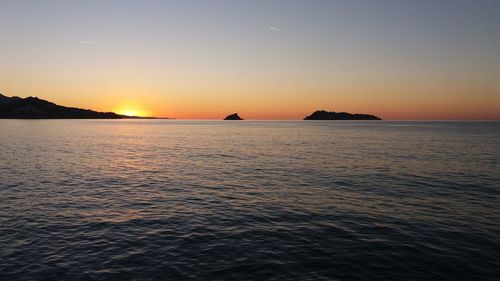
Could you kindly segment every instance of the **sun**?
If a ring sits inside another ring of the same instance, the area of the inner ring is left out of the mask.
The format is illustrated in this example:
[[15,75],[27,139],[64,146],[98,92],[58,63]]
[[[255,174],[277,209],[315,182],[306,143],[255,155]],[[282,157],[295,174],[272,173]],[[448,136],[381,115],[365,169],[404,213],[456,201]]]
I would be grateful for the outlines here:
[[118,109],[114,111],[118,114],[134,117],[149,117],[150,115],[151,114],[147,111],[142,109],[134,108],[125,108],[121,109]]
[[122,100],[118,102],[118,103],[111,107],[113,112],[114,112],[118,114],[133,117],[151,117],[152,113],[149,107],[139,102],[126,100]]
[[130,116],[139,116],[138,112],[135,110],[125,110],[121,112],[118,112],[123,115]]

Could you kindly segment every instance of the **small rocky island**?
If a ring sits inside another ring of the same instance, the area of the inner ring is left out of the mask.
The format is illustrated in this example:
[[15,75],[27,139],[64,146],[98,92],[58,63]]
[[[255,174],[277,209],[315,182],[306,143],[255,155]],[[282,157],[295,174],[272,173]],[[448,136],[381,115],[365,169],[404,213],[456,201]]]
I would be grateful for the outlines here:
[[229,115],[228,116],[223,119],[225,120],[243,120],[243,118],[242,118],[236,113]]
[[142,117],[121,115],[111,112],[101,112],[85,109],[61,106],[45,100],[34,97],[21,98],[19,97],[8,97],[0,94],[0,119],[122,119],[126,118],[143,119],[152,119],[152,117]]
[[310,115],[305,117],[304,120],[382,120],[382,119],[376,116],[367,114],[355,114],[344,112],[336,112],[332,111],[330,112],[323,110],[319,110],[317,111],[316,111]]

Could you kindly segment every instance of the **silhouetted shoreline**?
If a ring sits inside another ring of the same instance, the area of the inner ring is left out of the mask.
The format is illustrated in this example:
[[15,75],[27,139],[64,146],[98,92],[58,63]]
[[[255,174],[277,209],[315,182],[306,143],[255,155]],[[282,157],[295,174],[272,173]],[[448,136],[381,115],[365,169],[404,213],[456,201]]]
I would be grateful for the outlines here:
[[[35,97],[19,98],[21,97],[8,97],[0,94],[0,119],[159,119],[155,117],[145,117],[121,115],[113,112],[99,112],[87,109],[82,109],[78,108],[61,106],[51,102]],[[164,120],[169,118],[160,118]]]

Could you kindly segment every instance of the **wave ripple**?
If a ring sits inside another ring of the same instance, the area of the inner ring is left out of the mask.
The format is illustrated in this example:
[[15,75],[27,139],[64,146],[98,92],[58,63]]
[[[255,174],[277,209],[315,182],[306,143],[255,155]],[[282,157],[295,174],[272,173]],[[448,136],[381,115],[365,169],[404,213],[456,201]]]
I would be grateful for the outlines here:
[[493,122],[244,122],[239,123],[150,120],[70,120],[50,120],[42,121],[0,120],[0,280],[496,280],[500,274],[500,173],[500,124]]

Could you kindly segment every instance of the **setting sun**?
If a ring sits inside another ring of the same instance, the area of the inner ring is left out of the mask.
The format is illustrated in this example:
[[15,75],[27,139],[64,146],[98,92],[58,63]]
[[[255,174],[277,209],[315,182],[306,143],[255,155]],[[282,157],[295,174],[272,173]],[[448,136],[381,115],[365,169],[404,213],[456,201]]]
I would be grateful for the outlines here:
[[114,111],[118,114],[129,116],[148,117],[149,115],[149,113],[147,111],[138,109],[118,109]]
[[120,104],[116,106],[115,105],[113,112],[117,113],[118,114],[129,116],[148,117],[152,115],[152,114],[149,110],[145,109],[144,108],[144,107],[133,102],[124,102]]
[[138,115],[137,111],[133,110],[125,110],[117,113],[129,116],[138,116]]

